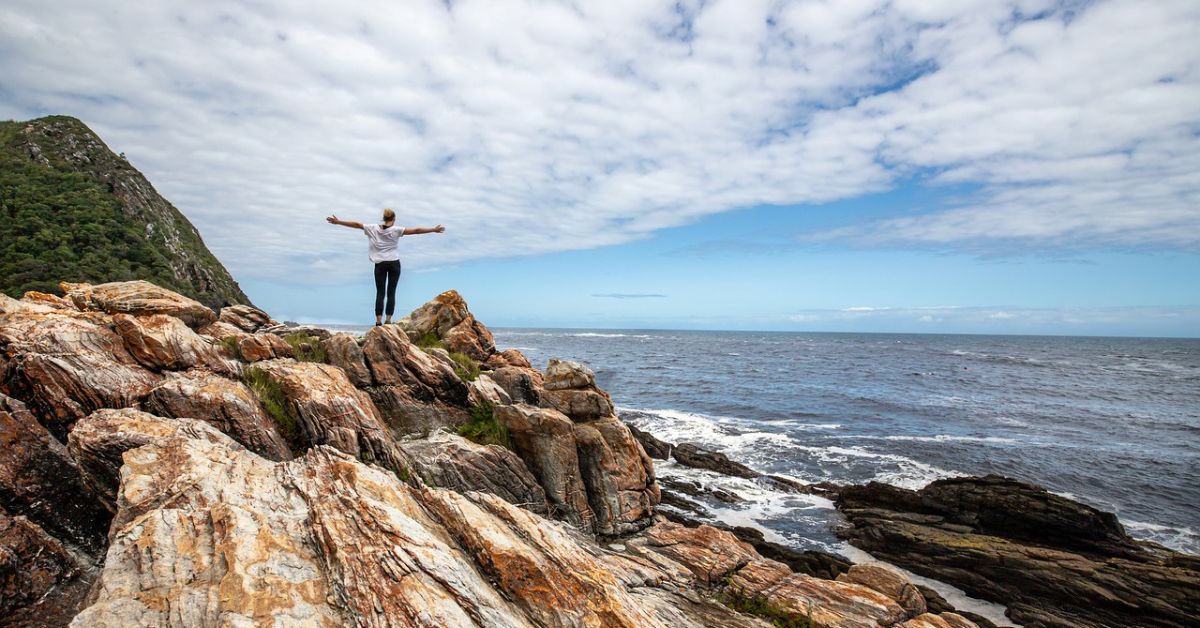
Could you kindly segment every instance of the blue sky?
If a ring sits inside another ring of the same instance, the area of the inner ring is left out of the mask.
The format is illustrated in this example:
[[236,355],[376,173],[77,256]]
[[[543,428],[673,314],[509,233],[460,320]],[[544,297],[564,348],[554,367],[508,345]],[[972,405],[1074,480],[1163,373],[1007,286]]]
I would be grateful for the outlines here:
[[400,309],[407,311],[445,288],[459,289],[484,321],[494,326],[535,326],[1160,335],[1200,336],[1200,5],[1192,1],[896,0],[557,3],[514,0],[387,3],[348,0],[327,6],[231,2],[11,2],[0,8],[0,119],[68,113],[84,120],[186,214],[255,302],[281,318],[320,322],[369,322],[373,295],[364,238],[322,222],[327,213],[367,222],[389,205],[406,225],[445,224],[447,233],[406,239]]

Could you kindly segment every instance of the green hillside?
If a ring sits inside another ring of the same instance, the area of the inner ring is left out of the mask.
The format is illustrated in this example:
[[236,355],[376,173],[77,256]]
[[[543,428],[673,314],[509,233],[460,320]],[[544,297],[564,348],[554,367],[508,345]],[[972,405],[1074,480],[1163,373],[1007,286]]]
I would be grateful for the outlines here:
[[187,295],[213,307],[250,302],[226,270],[204,244],[195,228],[180,212],[158,194],[141,173],[107,148],[97,135],[79,120],[64,116],[53,116],[25,122],[0,122],[0,290],[16,298],[28,290],[57,293],[59,280],[99,282],[145,279]]

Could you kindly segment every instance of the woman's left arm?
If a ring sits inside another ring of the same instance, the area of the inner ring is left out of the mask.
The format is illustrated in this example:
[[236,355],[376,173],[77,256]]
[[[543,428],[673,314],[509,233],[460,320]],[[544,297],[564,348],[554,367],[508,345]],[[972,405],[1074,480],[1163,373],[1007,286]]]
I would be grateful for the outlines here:
[[430,228],[428,227],[423,227],[405,228],[403,231],[403,235],[413,235],[433,233],[442,233],[446,230],[443,225],[439,225]]

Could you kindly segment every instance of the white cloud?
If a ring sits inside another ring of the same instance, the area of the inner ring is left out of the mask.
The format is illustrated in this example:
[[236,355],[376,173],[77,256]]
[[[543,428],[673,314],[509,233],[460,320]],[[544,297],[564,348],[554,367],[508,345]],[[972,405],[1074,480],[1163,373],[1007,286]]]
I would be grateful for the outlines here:
[[50,112],[76,115],[94,127],[193,220],[235,276],[334,281],[366,263],[361,238],[323,223],[328,212],[371,221],[381,206],[396,206],[403,223],[447,225],[446,235],[413,238],[406,261],[414,268],[489,256],[531,254],[623,243],[717,212],[758,204],[819,203],[886,189],[909,177],[979,186],[981,191],[950,210],[856,225],[811,237],[870,243],[914,242],[953,246],[980,242],[1196,246],[1200,223],[1200,7],[1191,1],[1113,1],[1056,8],[1049,2],[635,2],[568,4],[490,1],[381,3],[352,0],[330,4],[41,2],[10,0],[0,10],[0,117],[23,118]]

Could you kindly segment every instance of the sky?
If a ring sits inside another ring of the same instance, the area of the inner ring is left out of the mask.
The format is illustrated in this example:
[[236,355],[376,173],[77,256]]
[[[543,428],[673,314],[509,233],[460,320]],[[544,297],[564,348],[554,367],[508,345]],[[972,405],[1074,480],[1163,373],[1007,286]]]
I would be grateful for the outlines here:
[[445,289],[457,289],[490,326],[1200,336],[1200,4],[1192,0],[1020,1],[631,1],[173,2],[6,0],[0,7],[0,119],[23,120],[56,113],[79,117],[136,167],[189,218],[253,301],[281,320],[369,324],[374,295],[365,237],[323,221],[327,214],[369,223],[393,206],[401,226],[446,226],[445,234],[404,237],[398,312],[407,312]]

